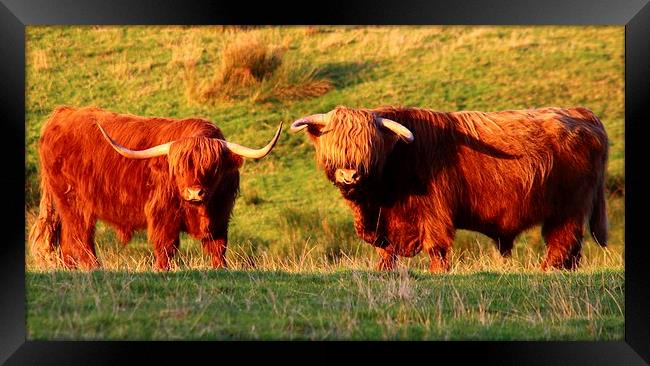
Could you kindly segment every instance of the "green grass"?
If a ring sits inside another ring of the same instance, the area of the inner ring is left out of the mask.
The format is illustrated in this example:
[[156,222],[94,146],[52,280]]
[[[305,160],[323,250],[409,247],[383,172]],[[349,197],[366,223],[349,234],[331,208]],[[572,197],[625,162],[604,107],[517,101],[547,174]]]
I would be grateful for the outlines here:
[[619,271],[606,271],[589,274],[499,274],[483,272],[466,275],[447,276],[402,270],[392,273],[345,271],[294,274],[272,271],[189,271],[160,274],[113,272],[27,274],[28,322],[28,339],[292,339],[459,340],[619,340],[623,338],[623,274]]
[[[605,26],[474,27],[456,26],[434,27],[257,27],[244,29],[228,27],[91,27],[29,26],[27,32],[25,209],[27,226],[32,223],[39,199],[37,143],[42,123],[57,105],[99,106],[116,112],[182,118],[197,116],[208,118],[220,127],[229,140],[255,147],[266,144],[280,120],[288,123],[304,115],[328,111],[338,105],[369,108],[384,105],[415,106],[445,111],[585,106],[601,117],[611,141],[607,174],[610,243],[605,251],[589,240],[585,243],[582,267],[575,273],[541,273],[538,268],[545,251],[538,227],[525,232],[516,241],[513,259],[502,260],[487,237],[459,230],[453,247],[451,275],[426,276],[427,255],[401,260],[401,265],[413,271],[411,276],[372,273],[377,257],[372,248],[355,237],[351,214],[338,193],[315,165],[313,149],[304,134],[283,133],[273,153],[259,161],[247,161],[242,170],[241,188],[229,230],[228,261],[232,272],[209,272],[209,262],[196,241],[183,235],[181,249],[170,274],[150,273],[154,255],[141,232],[126,246],[117,243],[113,231],[101,222],[97,227],[97,252],[106,272],[78,273],[44,271],[34,263],[27,247],[28,295],[28,338],[33,339],[66,338],[267,338],[552,339],[622,339],[623,333],[623,308],[624,230],[624,28]],[[246,97],[203,102],[187,92],[194,86],[214,80],[226,46],[252,38],[283,53],[279,74],[263,82],[259,92]],[[303,78],[331,81],[333,89],[318,97],[273,98],[276,79],[299,85]],[[408,302],[387,296],[389,285],[407,280],[413,288]],[[192,65],[194,81],[187,80],[187,64]],[[386,302],[373,303],[369,296],[386,297]],[[299,297],[294,291],[320,294]],[[269,308],[274,295],[277,308]]]

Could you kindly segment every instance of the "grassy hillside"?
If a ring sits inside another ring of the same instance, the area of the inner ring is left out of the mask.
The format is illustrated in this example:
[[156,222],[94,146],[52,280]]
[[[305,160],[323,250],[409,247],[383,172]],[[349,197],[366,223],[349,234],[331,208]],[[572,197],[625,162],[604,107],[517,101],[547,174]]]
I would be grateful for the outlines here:
[[[336,190],[316,167],[312,148],[304,134],[283,133],[273,153],[258,162],[248,161],[242,169],[241,188],[230,227],[227,257],[231,271],[208,272],[209,262],[196,241],[184,236],[171,274],[151,274],[153,252],[141,232],[126,246],[118,243],[112,230],[100,222],[96,236],[98,255],[107,272],[83,273],[48,271],[36,265],[27,248],[28,330],[29,338],[169,338],[396,339],[623,339],[624,199],[624,27],[467,27],[463,26],[329,27],[88,27],[27,27],[26,163],[25,180],[27,234],[39,200],[37,143],[42,123],[57,105],[96,106],[122,113],[183,118],[194,116],[207,118],[219,126],[229,140],[255,147],[264,146],[281,120],[287,124],[304,115],[328,111],[336,106],[375,107],[386,105],[416,106],[443,111],[472,110],[490,111],[551,106],[589,108],[601,118],[611,141],[607,173],[610,243],[606,250],[587,239],[582,266],[576,273],[538,273],[545,247],[537,227],[518,237],[511,259],[502,259],[485,235],[459,230],[452,255],[450,276],[426,275],[427,255],[401,260],[398,273],[382,275],[370,271],[378,259],[372,248],[355,237],[351,215]],[[258,71],[251,73],[236,66],[254,62]]]

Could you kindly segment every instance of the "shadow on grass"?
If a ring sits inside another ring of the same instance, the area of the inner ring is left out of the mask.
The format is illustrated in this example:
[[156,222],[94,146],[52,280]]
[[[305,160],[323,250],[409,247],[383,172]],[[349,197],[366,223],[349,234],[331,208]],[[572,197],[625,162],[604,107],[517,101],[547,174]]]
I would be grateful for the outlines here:
[[376,63],[365,61],[360,61],[358,62],[349,62],[327,63],[320,67],[316,73],[316,77],[321,78],[325,78],[331,80],[337,90],[352,86],[361,82],[362,81],[361,77],[374,67],[377,66]]
[[473,273],[453,274],[432,274],[426,271],[407,269],[387,272],[370,270],[353,270],[347,269],[335,270],[328,273],[317,272],[298,273],[279,270],[249,270],[209,269],[207,270],[184,270],[165,272],[158,272],[154,271],[140,272],[101,270],[88,271],[58,270],[43,272],[26,272],[26,278],[30,281],[51,281],[56,282],[68,280],[74,281],[79,279],[116,280],[128,278],[132,280],[189,281],[199,281],[210,280],[219,281],[262,280],[266,281],[289,280],[293,281],[298,285],[302,283],[308,284],[312,281],[325,282],[345,280],[360,276],[380,281],[407,277],[433,285],[443,283],[451,285],[460,284],[466,281],[471,282],[472,287],[482,287],[494,282],[508,282],[508,280],[519,280],[541,282],[556,281],[560,280],[568,282],[595,279],[606,277],[623,281],[624,270],[607,270],[588,272],[557,271],[546,273],[510,273],[483,271]]

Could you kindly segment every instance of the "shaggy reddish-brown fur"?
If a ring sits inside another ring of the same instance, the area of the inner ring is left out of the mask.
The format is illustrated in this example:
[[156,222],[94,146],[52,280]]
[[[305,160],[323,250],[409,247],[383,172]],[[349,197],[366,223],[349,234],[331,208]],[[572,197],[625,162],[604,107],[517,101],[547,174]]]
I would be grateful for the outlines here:
[[[120,239],[126,244],[135,230],[146,228],[149,240],[154,246],[157,269],[168,269],[170,260],[178,248],[180,231],[187,232],[202,242],[203,247],[212,257],[213,267],[225,266],[228,224],[239,185],[239,168],[244,160],[239,155],[233,154],[212,138],[224,139],[222,132],[211,122],[201,119],[188,119],[148,118],[125,114],[118,114],[95,108],[80,108],[58,107],[42,128],[39,148],[42,194],[39,217],[30,234],[34,247],[50,252],[59,247],[64,265],[68,267],[92,268],[99,265],[94,249],[94,233],[96,220],[102,220],[114,226]],[[123,157],[115,151],[103,137],[96,124],[100,124],[115,141],[130,149],[138,150],[173,141],[168,155],[140,160]],[[208,199],[202,204],[190,203],[182,199],[181,191],[188,186],[200,186],[208,192]]]
[[[331,181],[338,186],[354,214],[356,232],[367,242],[375,245],[381,257],[379,268],[392,269],[397,255],[412,256],[424,249],[431,258],[431,272],[449,270],[448,256],[456,229],[466,229],[480,232],[492,238],[504,257],[510,254],[515,237],[524,230],[541,222],[548,253],[541,267],[575,268],[579,263],[584,221],[588,217],[592,235],[600,245],[605,246],[607,241],[607,220],[605,208],[604,178],[608,147],[608,142],[604,126],[592,112],[583,108],[551,108],[494,112],[437,112],[425,109],[384,107],[372,110],[338,107],[331,113],[327,126],[310,125],[307,130],[316,150],[317,160]],[[399,141],[394,134],[377,126],[374,117],[387,118],[402,124],[412,132],[415,139],[409,144]],[[336,183],[335,172],[339,169],[357,169],[362,179],[354,186]]]

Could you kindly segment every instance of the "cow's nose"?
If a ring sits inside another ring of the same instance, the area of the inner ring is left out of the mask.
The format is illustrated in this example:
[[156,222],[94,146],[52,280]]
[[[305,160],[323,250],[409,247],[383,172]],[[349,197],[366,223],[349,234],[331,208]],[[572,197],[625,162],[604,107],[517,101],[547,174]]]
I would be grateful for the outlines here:
[[358,182],[360,177],[356,170],[352,169],[337,169],[336,174],[336,180],[341,183],[346,184],[354,184]]
[[190,187],[186,188],[186,199],[189,201],[203,201],[205,197],[205,191],[200,187]]

